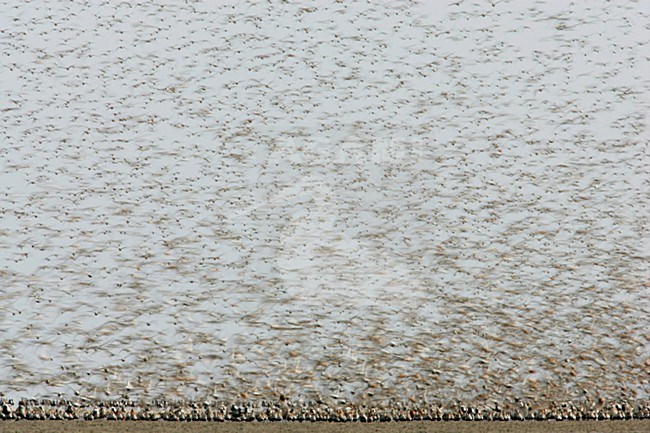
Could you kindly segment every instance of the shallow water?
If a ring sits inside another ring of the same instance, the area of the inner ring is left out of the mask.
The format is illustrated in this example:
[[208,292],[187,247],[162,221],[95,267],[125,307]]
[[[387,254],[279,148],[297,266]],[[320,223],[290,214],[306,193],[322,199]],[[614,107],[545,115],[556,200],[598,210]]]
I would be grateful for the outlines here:
[[547,400],[648,397],[650,288],[648,213],[650,184],[647,119],[650,107],[648,3],[510,2],[421,5],[408,3],[283,5],[153,2],[51,2],[37,5],[10,0],[1,3],[0,158],[0,395],[35,397],[63,396],[155,398],[263,398],[280,396],[361,400],[491,401],[505,396]]

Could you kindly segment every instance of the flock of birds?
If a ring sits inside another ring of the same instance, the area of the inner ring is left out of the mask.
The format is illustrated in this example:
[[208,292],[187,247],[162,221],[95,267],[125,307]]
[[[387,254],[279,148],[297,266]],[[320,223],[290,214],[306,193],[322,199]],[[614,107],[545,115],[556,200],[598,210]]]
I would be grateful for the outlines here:
[[29,3],[3,0],[0,11],[0,396],[97,399],[285,399],[384,404],[389,401],[460,402],[524,401],[542,405],[560,401],[649,399],[650,389],[650,251],[649,247],[650,159],[647,114],[650,110],[650,8],[646,2],[433,2],[314,3],[162,1]]

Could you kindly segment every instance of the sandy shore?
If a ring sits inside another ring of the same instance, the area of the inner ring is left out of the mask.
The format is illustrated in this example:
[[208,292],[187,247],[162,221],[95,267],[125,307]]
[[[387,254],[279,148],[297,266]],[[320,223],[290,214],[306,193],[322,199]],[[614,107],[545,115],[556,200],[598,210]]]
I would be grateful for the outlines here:
[[274,432],[298,433],[371,432],[389,433],[398,432],[414,433],[419,432],[457,433],[470,432],[518,433],[551,432],[631,432],[650,432],[650,420],[596,421],[583,421],[503,422],[413,422],[401,423],[397,422],[379,423],[297,423],[288,422],[266,423],[218,423],[182,422],[104,421],[21,421],[0,421],[0,432],[6,433],[43,432],[97,433],[114,432],[169,432],[190,432],[197,433],[218,432],[222,433],[237,432],[241,433]]

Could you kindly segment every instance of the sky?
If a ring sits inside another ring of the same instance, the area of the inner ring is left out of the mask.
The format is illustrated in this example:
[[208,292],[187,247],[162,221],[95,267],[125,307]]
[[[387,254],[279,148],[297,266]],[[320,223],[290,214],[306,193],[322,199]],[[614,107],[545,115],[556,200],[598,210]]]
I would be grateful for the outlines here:
[[11,2],[0,3],[0,333],[0,396],[45,396],[217,398],[322,395],[353,400],[422,399],[484,401],[509,395],[527,399],[564,400],[597,396],[647,398],[650,323],[648,205],[650,201],[648,135],[650,6],[645,2],[360,2],[356,3],[84,2]]

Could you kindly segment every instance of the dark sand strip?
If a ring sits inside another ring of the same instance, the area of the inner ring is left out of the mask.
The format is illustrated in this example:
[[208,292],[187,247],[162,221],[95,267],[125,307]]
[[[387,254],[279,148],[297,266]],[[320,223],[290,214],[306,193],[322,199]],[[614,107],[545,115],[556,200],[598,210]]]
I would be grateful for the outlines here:
[[320,422],[310,423],[288,422],[233,422],[217,423],[213,422],[121,421],[98,420],[94,421],[0,421],[0,433],[38,433],[42,432],[73,433],[128,433],[132,432],[147,433],[161,432],[168,433],[259,433],[263,432],[278,433],[346,433],[351,432],[396,433],[418,433],[422,432],[451,433],[553,433],[557,432],[596,433],[622,432],[629,433],[650,433],[650,420],[598,421],[541,421],[511,422],[448,422],[426,421],[374,423],[334,423]]

